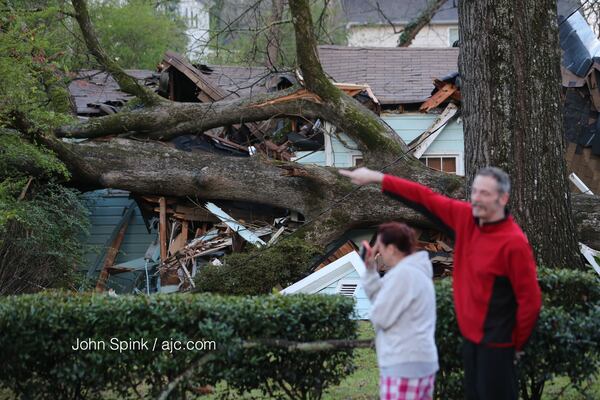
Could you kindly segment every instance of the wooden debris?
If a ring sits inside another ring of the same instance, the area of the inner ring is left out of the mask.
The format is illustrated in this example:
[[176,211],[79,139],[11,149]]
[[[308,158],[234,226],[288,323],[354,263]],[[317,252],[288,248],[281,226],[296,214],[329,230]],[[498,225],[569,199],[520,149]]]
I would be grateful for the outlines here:
[[358,249],[356,245],[350,240],[342,245],[326,258],[327,259],[316,267],[315,271],[317,271],[347,254],[351,253],[353,251],[357,251]]
[[208,202],[204,205],[208,210],[235,232],[239,234],[243,238],[247,241],[258,247],[266,246],[266,243],[250,230],[243,225],[238,222],[228,214],[221,209],[213,203]]
[[99,275],[95,290],[98,292],[104,292],[110,273],[110,267],[113,265],[116,258],[127,229],[134,210],[133,204],[130,204],[121,220],[121,225],[117,233],[106,254],[102,269]]

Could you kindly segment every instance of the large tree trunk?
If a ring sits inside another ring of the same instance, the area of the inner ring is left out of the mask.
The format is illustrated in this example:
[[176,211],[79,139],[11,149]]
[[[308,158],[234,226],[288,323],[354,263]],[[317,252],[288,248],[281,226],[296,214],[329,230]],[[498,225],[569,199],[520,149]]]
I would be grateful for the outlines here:
[[510,205],[512,212],[532,243],[538,262],[548,266],[581,266],[571,209],[571,202],[567,179],[560,93],[560,58],[555,0],[527,0],[520,2],[509,0],[464,0],[459,2],[459,20],[461,32],[461,47],[459,66],[462,83],[466,173],[469,184],[479,168],[490,165],[500,167],[509,173],[513,182]]
[[[201,152],[184,152],[155,141],[143,142],[125,139],[114,139],[110,141],[93,141],[77,144],[69,144],[49,139],[47,143],[71,169],[77,184],[92,187],[107,187],[124,189],[139,194],[161,195],[198,198],[208,200],[235,200],[269,205],[299,211],[310,223],[307,237],[319,245],[326,245],[349,229],[371,226],[389,220],[402,220],[417,226],[435,228],[423,215],[381,194],[378,187],[363,187],[358,190],[338,175],[336,169],[266,160],[259,157],[246,158],[228,157]],[[600,200],[597,196],[581,195],[573,198],[579,240],[594,248],[600,248]],[[429,169],[405,169],[404,163],[392,167],[387,171],[428,185],[438,192],[458,198],[464,198],[464,180],[448,174],[438,173]]]
[[[258,156],[249,158],[231,157],[201,152],[185,152],[156,141],[143,142],[126,139],[113,139],[109,141],[91,141],[78,144],[69,144],[55,140],[48,140],[46,144],[67,164],[73,173],[74,181],[78,186],[120,188],[137,194],[160,195],[185,198],[190,197],[202,200],[230,200],[261,204],[300,212],[311,224],[307,234],[309,239],[321,245],[326,245],[350,229],[369,226],[391,219],[404,220],[414,225],[426,227],[435,227],[419,213],[403,206],[396,201],[381,195],[380,188],[372,187],[356,188],[338,174],[336,169],[270,160]],[[429,169],[410,169],[401,171],[396,167],[392,172],[427,184],[436,190],[458,198],[463,196],[462,180],[447,174],[441,174]]]

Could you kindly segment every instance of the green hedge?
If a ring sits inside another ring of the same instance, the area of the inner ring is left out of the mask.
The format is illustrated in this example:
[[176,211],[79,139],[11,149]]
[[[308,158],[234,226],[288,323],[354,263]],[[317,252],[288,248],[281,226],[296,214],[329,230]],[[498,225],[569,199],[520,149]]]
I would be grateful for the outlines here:
[[[154,398],[165,389],[166,385],[208,353],[215,357],[178,386],[187,389],[225,381],[230,389],[237,393],[257,389],[270,398],[282,393],[291,398],[318,398],[325,387],[336,383],[351,370],[352,351],[338,351],[306,353],[264,347],[244,348],[242,344],[251,340],[273,338],[297,341],[312,341],[330,339],[355,339],[357,326],[349,317],[353,311],[353,300],[337,296],[297,296],[227,297],[207,294],[191,295],[124,296],[116,298],[100,295],[74,295],[62,293],[43,293],[34,295],[12,296],[0,300],[0,384],[23,398],[45,399],[68,398],[101,398],[110,392],[121,398],[137,397],[133,391],[141,387],[146,396]],[[215,341],[217,351],[159,351],[162,342],[170,343],[174,340]],[[127,351],[122,352],[111,350],[111,337],[120,340],[147,338],[149,350]],[[105,341],[106,350],[90,351],[76,351],[72,349],[78,337]],[[150,350],[156,337],[158,345],[155,351]]]
[[[523,399],[541,399],[545,383],[557,376],[568,376],[575,387],[580,389],[585,379],[598,372],[600,365],[600,281],[594,271],[584,272],[577,270],[539,268],[538,278],[543,295],[543,305],[540,317],[533,334],[525,348],[525,353],[518,364],[520,394]],[[463,378],[461,348],[462,342],[456,321],[452,298],[451,279],[444,279],[436,283],[438,309],[437,316],[436,339],[440,360],[440,368],[436,380],[436,398],[463,398]]]

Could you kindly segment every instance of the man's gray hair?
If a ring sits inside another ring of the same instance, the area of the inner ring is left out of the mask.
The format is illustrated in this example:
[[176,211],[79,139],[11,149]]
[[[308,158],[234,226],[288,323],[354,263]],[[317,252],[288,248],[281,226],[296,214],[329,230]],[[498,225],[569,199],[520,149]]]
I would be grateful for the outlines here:
[[493,167],[486,167],[481,169],[477,172],[477,176],[488,176],[494,178],[497,182],[498,191],[502,194],[505,193],[510,193],[511,184],[509,175],[506,172],[499,168]]

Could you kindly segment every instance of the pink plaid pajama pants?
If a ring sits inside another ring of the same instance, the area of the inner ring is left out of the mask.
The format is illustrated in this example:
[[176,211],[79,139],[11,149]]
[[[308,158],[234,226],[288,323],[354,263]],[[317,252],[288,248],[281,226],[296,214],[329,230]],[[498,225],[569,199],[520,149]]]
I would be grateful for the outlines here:
[[435,374],[420,378],[398,378],[386,376],[380,377],[380,400],[431,400],[433,397]]

